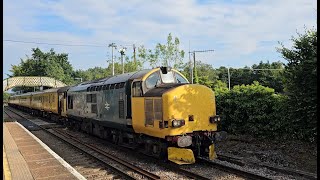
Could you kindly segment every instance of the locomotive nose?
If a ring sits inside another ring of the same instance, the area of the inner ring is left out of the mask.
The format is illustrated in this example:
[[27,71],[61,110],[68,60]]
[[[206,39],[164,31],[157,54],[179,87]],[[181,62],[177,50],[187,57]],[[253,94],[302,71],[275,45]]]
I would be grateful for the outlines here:
[[214,92],[209,88],[205,86],[196,84],[187,84],[175,88],[163,94],[163,103],[165,108],[163,110],[163,119],[173,122],[177,120],[185,120],[185,126],[178,126],[181,128],[185,128],[188,132],[199,131],[215,131],[217,127],[216,128],[216,123],[210,123],[210,117],[216,116],[215,97]]

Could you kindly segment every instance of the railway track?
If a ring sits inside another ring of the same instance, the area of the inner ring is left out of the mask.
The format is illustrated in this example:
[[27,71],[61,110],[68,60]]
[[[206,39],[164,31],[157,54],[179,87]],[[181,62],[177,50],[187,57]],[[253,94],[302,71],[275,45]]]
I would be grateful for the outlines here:
[[222,154],[217,154],[219,160],[224,161],[226,161],[231,163],[236,164],[240,166],[257,166],[266,168],[273,171],[289,175],[294,175],[292,176],[300,177],[308,179],[313,180],[317,179],[317,175],[312,173],[306,172],[288,168],[272,166],[264,163],[259,163],[251,161],[245,160],[245,161],[241,158],[239,158]]
[[[128,171],[123,169],[118,166],[122,166],[137,174],[141,175],[141,178],[154,179],[160,179],[161,177],[138,167],[111,155],[104,151],[93,145],[87,144],[70,135],[71,134],[68,135],[60,130],[52,128],[51,129],[47,129],[42,127],[35,124],[33,125],[37,126],[42,130],[70,145],[89,156],[97,160],[103,164],[105,166],[117,172],[117,174],[120,174],[123,178],[128,179],[138,179],[133,177],[132,173],[128,172]],[[8,108],[7,108],[3,111],[12,119],[17,119],[12,117],[13,116],[8,113],[8,110],[21,118],[26,119],[23,115],[19,114]],[[113,161],[111,164],[110,160]],[[108,160],[105,159],[107,158]]]
[[[242,159],[236,157],[232,157],[220,154],[218,154],[218,160],[222,161],[226,161],[239,166],[247,166],[260,167],[267,168],[275,172],[282,174],[292,175],[296,177],[302,177],[308,179],[317,179],[317,176],[311,173],[304,172],[295,170],[290,170],[283,168],[279,168],[265,164],[260,164],[253,162],[251,164],[242,160]],[[276,178],[271,178],[255,173],[233,167],[228,166],[224,164],[221,164],[217,162],[202,158],[199,158],[198,161],[199,162],[218,169],[225,172],[249,179],[258,179],[265,180],[274,179]],[[81,144],[87,148],[95,152],[107,157],[108,152],[105,152],[103,149],[93,142],[88,144],[88,141],[83,141],[83,138],[80,138],[73,134],[72,131],[67,132],[67,131],[59,129],[55,129],[51,129],[56,135],[54,136],[59,136],[63,139],[68,139],[72,140],[76,143]],[[210,179],[200,175],[192,172],[183,168],[185,166],[179,166],[170,162],[166,162],[154,161],[160,166],[165,167],[168,169],[192,179]],[[108,141],[102,140],[104,144],[109,145],[128,152],[129,150],[128,148],[120,146],[116,146]],[[160,179],[160,177],[151,173],[150,178],[147,174],[142,176],[152,179]],[[115,158],[115,157],[111,155],[110,159]],[[127,166],[132,166],[129,162]],[[143,172],[138,172],[139,174],[143,174]],[[121,159],[118,161],[122,161]],[[88,136],[87,134],[84,135]]]

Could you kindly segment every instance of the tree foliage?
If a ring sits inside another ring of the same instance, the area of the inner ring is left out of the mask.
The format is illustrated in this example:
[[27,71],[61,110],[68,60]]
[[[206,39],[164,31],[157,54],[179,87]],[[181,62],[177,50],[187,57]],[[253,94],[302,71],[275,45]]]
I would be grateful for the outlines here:
[[292,37],[293,45],[292,49],[287,48],[282,45],[282,47],[277,49],[288,62],[285,66],[284,76],[285,82],[285,86],[289,99],[289,103],[290,117],[293,123],[294,129],[293,133],[300,138],[304,139],[308,139],[315,142],[317,134],[317,117],[316,113],[317,107],[317,30],[310,29],[312,30],[306,30],[304,34],[299,34],[298,32],[298,37]]
[[[193,71],[194,73],[196,72],[196,74],[194,74],[194,82],[200,84],[205,85],[208,87],[213,88],[214,83],[216,82],[218,77],[214,68],[210,64],[204,63],[200,61],[196,61],[196,71]],[[191,80],[190,73],[190,65],[189,63],[185,63],[182,67],[182,69],[181,71],[187,79]]]
[[[280,61],[276,62],[269,63],[269,60],[265,63],[261,61],[260,62],[259,64],[254,64],[250,67],[246,66],[243,68],[237,68],[239,69],[231,68],[229,69],[230,73],[230,86],[232,87],[236,85],[243,85],[241,84],[247,85],[251,84],[255,81],[258,81],[261,85],[275,89],[276,92],[278,92],[282,93],[284,88],[283,85],[283,75],[282,75],[284,68],[283,63],[279,62]],[[215,70],[217,70],[218,78],[224,82],[228,83],[228,72],[227,74],[228,69],[226,67],[222,66],[219,68]],[[254,70],[254,69],[258,69],[259,70]]]
[[167,43],[165,44],[157,43],[157,44],[153,50],[151,49],[147,49],[143,46],[138,47],[138,57],[141,61],[142,63],[147,62],[153,68],[157,67],[158,66],[170,66],[177,69],[181,68],[183,64],[183,60],[185,53],[183,50],[180,50],[180,42],[179,38],[175,37],[175,39],[170,32],[167,38]]
[[43,52],[38,48],[33,48],[31,57],[27,57],[26,59],[21,59],[20,65],[12,65],[12,69],[10,71],[13,73],[12,76],[46,76],[54,78],[63,82],[67,84],[73,84],[73,78],[72,76],[73,72],[73,68],[68,60],[68,54],[62,53],[58,54],[52,49],[48,52]]
[[10,94],[6,92],[3,92],[3,101],[6,101],[7,102],[10,96]]

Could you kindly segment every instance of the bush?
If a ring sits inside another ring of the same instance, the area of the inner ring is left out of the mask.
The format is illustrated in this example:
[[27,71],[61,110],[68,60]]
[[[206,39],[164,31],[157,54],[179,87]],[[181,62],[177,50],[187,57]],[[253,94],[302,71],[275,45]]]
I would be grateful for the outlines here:
[[286,110],[283,105],[286,103],[286,96],[282,95],[278,95],[274,93],[274,89],[262,86],[256,81],[251,85],[234,86],[233,90],[220,91],[216,96],[217,108],[217,112],[222,118],[222,122],[220,129],[233,134],[245,134],[260,137],[268,137],[283,136],[284,125],[287,125],[286,114]]

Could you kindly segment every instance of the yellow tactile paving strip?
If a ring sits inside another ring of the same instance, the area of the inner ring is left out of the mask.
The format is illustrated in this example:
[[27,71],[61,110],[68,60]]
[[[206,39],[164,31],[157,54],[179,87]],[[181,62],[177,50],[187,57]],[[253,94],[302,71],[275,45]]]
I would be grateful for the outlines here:
[[30,180],[34,179],[31,173],[25,160],[19,150],[15,142],[6,125],[7,123],[3,123],[3,133],[4,137],[3,140],[4,146],[4,150],[6,154],[7,159],[9,163],[9,167],[11,174],[11,178],[15,180],[16,179],[21,179]]
[[[32,137],[23,129],[15,122],[7,122],[3,123],[4,127],[4,144],[12,177],[13,180],[18,179],[27,179],[25,180],[34,179],[38,180],[43,179],[78,179],[74,176],[54,157],[45,149]],[[19,159],[16,158],[19,157]]]
[[10,180],[12,179],[10,170],[8,162],[5,151],[4,146],[3,147],[3,179],[6,180]]

